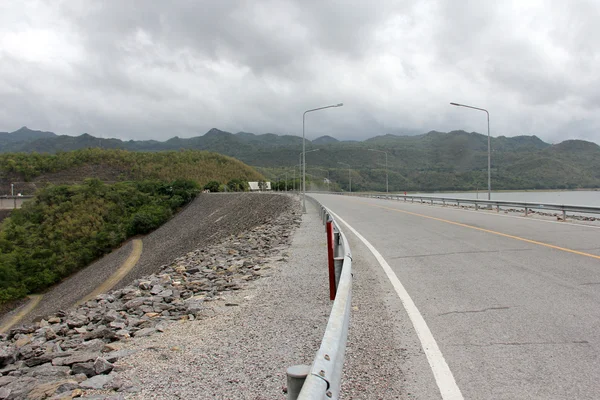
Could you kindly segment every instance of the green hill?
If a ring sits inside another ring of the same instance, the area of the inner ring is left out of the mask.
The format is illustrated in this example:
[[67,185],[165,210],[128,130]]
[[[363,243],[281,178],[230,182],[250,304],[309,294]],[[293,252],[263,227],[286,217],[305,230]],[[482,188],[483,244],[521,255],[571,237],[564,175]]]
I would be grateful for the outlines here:
[[[348,170],[339,162],[350,164],[354,190],[385,190],[385,155],[368,149],[387,151],[390,191],[471,190],[487,186],[487,135],[464,131],[442,132],[432,131],[421,135],[405,136],[387,134],[360,141],[340,141],[327,135],[306,143],[307,150],[320,150],[307,154],[307,166],[327,170],[334,187],[348,191]],[[492,161],[492,189],[573,188],[600,187],[600,147],[594,143],[578,140],[569,140],[552,146],[535,136],[491,137]],[[257,168],[271,180],[287,174],[290,180],[302,148],[302,138],[298,136],[267,134],[259,135],[247,132],[231,133],[212,128],[206,135],[189,138],[172,138],[164,142],[152,141],[123,141],[116,139],[99,139],[89,135],[44,137],[25,142],[0,143],[0,152],[16,149],[26,152],[35,151],[56,152],[63,149],[95,147],[124,149],[132,151],[152,151],[190,149],[213,151],[236,158],[247,164]],[[321,179],[327,172],[312,172]]]
[[82,183],[86,178],[96,178],[106,182],[112,182],[130,180],[153,180],[170,181],[178,179],[189,179],[202,186],[211,181],[225,183],[233,179],[256,181],[264,178],[259,172],[239,161],[230,157],[210,152],[192,150],[152,152],[133,152],[122,150],[111,150],[95,148],[88,148],[81,150],[53,154],[25,153],[10,153],[0,154],[0,194],[9,194],[11,183],[15,185],[15,192],[30,194],[49,183],[60,184]]
[[7,153],[0,155],[0,194],[10,193],[10,184],[15,184],[16,193],[35,194],[33,199],[24,203],[23,208],[14,210],[0,224],[0,304],[4,303],[47,288],[120,245],[129,237],[150,232],[166,221],[176,212],[194,198],[202,186],[211,181],[223,183],[264,179],[260,173],[235,159],[215,153],[191,150],[158,152],[135,152],[90,148],[53,154],[25,153]]
[[17,143],[28,143],[35,140],[46,138],[53,138],[57,135],[51,132],[47,132],[32,130],[26,127],[23,127],[13,132],[0,132],[0,147],[11,145]]

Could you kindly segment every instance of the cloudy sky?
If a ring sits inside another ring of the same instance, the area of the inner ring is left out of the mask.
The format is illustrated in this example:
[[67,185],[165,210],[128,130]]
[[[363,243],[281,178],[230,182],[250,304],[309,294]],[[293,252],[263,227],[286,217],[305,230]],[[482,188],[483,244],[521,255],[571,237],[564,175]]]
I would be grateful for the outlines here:
[[362,0],[176,0],[48,1],[2,0],[0,6],[0,131],[13,131],[22,126],[76,136],[84,132],[101,137],[165,140],[174,136],[187,137],[201,135],[213,127],[233,132],[302,134],[302,111],[343,101],[344,106],[307,115],[307,137],[312,139],[327,134],[342,139],[360,139],[388,133],[464,130],[486,133],[486,113],[448,105],[453,101],[489,109],[492,136],[536,135],[550,143],[578,137],[600,143],[600,0]]

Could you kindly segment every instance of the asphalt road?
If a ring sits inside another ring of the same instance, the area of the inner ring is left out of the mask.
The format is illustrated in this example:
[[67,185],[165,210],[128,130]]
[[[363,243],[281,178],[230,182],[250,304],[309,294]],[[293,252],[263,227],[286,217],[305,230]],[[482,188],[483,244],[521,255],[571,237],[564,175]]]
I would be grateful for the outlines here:
[[[519,217],[486,211],[468,211],[455,208],[406,203],[393,201],[329,195],[313,195],[324,205],[328,207],[365,238],[383,257],[404,287],[429,329],[462,395],[453,398],[479,399],[600,399],[600,227]],[[362,266],[364,275],[354,277],[357,284],[367,277],[379,277],[376,298],[386,297],[385,307],[396,328],[389,340],[402,341],[401,346],[409,351],[401,358],[388,360],[405,366],[402,376],[404,397],[430,399],[441,398],[446,382],[433,374],[411,319],[378,261],[360,240],[346,228],[354,258],[368,264]],[[379,325],[375,324],[370,329],[377,330]]]

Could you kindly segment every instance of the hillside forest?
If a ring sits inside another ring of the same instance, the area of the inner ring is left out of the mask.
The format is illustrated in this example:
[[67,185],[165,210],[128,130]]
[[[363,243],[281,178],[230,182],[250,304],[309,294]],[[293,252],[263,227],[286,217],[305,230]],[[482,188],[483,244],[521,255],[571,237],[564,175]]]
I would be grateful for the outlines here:
[[202,188],[217,182],[216,192],[227,182],[229,190],[245,190],[247,180],[263,180],[261,174],[237,160],[212,153],[193,150],[149,153],[118,150],[85,149],[76,151],[52,154],[26,153],[8,153],[0,155],[0,181],[5,194],[12,182],[22,194],[34,194],[34,198],[24,203],[22,208],[13,210],[0,226],[0,305],[46,289],[116,248],[129,238],[150,232],[164,223],[175,213],[195,198]]
[[[315,189],[326,190],[325,178],[329,177],[331,190],[349,190],[350,179],[353,191],[385,191],[385,176],[388,171],[390,191],[453,191],[481,189],[487,187],[487,135],[465,131],[442,132],[432,131],[421,135],[409,136],[383,135],[360,141],[341,141],[329,136],[307,141],[307,177]],[[245,132],[233,133],[212,129],[204,135],[190,138],[175,137],[163,142],[153,140],[133,141],[97,138],[88,134],[73,137],[23,128],[12,133],[0,133],[0,152],[14,151],[55,153],[64,150],[91,148],[125,149],[135,152],[142,151],[147,152],[178,151],[182,149],[206,150],[233,157],[259,170],[268,179],[285,187],[286,177],[288,188],[297,187],[300,174],[299,157],[302,150],[302,137],[296,135],[256,134]],[[600,188],[600,145],[582,140],[568,140],[554,144],[547,143],[535,136],[524,135],[513,137],[491,137],[491,164],[492,186],[494,190],[561,189]]]

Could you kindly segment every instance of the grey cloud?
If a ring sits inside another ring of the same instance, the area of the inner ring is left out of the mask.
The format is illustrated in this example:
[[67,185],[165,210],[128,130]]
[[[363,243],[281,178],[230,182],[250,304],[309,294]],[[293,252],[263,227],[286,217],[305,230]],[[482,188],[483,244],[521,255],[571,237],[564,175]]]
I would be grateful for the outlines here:
[[[85,30],[87,43],[91,49],[98,49],[100,56],[110,55],[118,63],[132,53],[121,46],[123,41],[133,36],[139,31],[146,33],[154,45],[161,46],[173,51],[186,50],[196,57],[218,61],[222,60],[249,67],[257,73],[267,70],[277,71],[293,62],[298,53],[307,51],[299,36],[296,40],[291,34],[295,26],[286,26],[276,19],[278,12],[283,14],[288,7],[287,3],[276,1],[279,5],[272,11],[273,19],[269,18],[266,2],[252,8],[252,3],[244,1],[225,1],[211,2],[183,1],[174,3],[134,1],[135,2],[107,2],[92,10],[87,10],[76,19],[80,27]],[[262,22],[259,17],[266,18]]]
[[[600,66],[600,45],[597,41],[599,4],[593,1],[552,0],[542,5],[515,0],[503,2],[473,0],[457,2],[443,1],[283,0],[157,1],[136,0],[123,2],[64,1],[59,3],[25,2],[24,8],[6,3],[0,5],[0,96],[12,99],[1,114],[0,130],[13,130],[22,125],[76,135],[86,131],[97,136],[164,140],[172,136],[193,136],[215,127],[227,130],[300,134],[302,110],[344,101],[344,108],[310,115],[308,138],[326,134],[352,140],[392,132],[464,129],[470,131],[485,131],[481,114],[449,107],[449,100],[490,108],[494,135],[534,134],[547,139],[578,137],[600,141],[596,128],[600,124],[597,70]],[[47,59],[31,59],[1,46],[11,33],[39,29],[55,32],[65,43],[45,51],[58,57],[59,66]]]

